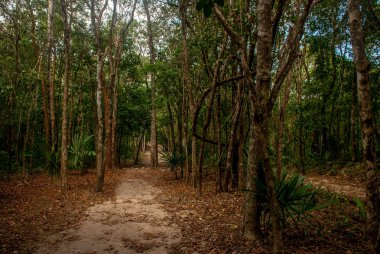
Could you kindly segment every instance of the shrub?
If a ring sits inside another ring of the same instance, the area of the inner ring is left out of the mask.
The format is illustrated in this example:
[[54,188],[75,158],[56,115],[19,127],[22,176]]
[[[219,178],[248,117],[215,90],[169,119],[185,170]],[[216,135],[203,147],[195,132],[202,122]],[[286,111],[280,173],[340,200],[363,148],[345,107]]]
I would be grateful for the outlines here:
[[163,161],[167,164],[167,167],[174,171],[176,177],[177,179],[177,170],[178,168],[183,166],[184,160],[184,155],[183,157],[181,146],[175,146],[174,149],[170,150],[166,147],[165,146],[161,152],[161,157]]
[[79,169],[83,175],[84,172],[85,164],[86,159],[87,159],[96,155],[95,152],[89,149],[89,144],[93,136],[91,135],[85,135],[87,134],[81,135],[75,134],[73,138],[72,139],[72,143],[69,148],[69,164],[70,168],[75,169]]
[[[298,174],[290,176],[284,170],[280,179],[275,179],[275,190],[277,199],[281,213],[282,219],[282,223],[285,224],[289,218],[296,224],[302,220],[307,220],[308,216],[312,216],[309,213],[317,208],[317,204],[315,196],[316,192],[311,184],[304,184],[304,177]],[[270,213],[266,183],[263,171],[260,178],[256,179],[257,187],[257,197],[261,204],[261,208],[264,218],[269,218]]]

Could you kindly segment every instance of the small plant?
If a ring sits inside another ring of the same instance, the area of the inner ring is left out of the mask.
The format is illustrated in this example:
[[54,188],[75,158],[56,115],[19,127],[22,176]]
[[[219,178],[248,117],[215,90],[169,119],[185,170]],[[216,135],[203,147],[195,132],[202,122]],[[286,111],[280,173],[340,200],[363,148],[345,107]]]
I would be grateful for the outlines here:
[[84,172],[85,174],[84,166],[85,168],[85,162],[87,158],[91,157],[96,155],[94,151],[90,150],[89,149],[89,144],[92,138],[92,135],[81,135],[75,134],[73,138],[72,139],[72,143],[68,150],[70,155],[69,158],[69,164],[70,168],[75,169],[79,169],[83,175]]
[[[283,225],[287,222],[289,217],[295,224],[305,219],[307,222],[308,213],[316,209],[317,208],[317,204],[315,196],[316,192],[311,184],[304,184],[304,177],[298,174],[290,176],[284,170],[280,179],[275,179],[275,191],[282,217]],[[266,182],[262,171],[262,177],[259,177],[256,181],[258,189],[257,198],[261,201],[264,218],[269,218],[269,201],[267,191]]]
[[41,149],[44,159],[45,157],[46,162],[46,166],[50,175],[52,176],[55,175],[59,175],[60,163],[60,150],[55,151],[52,149],[48,148],[48,146],[47,146],[42,149]]
[[175,146],[173,150],[170,150],[167,148],[165,146],[161,152],[161,157],[163,161],[167,164],[167,167],[171,169],[175,174],[176,179],[177,177],[177,169],[182,166],[183,166],[184,160],[181,147],[179,146]]
[[353,200],[355,204],[359,211],[359,215],[362,219],[366,220],[367,216],[365,205],[359,198],[353,198]]

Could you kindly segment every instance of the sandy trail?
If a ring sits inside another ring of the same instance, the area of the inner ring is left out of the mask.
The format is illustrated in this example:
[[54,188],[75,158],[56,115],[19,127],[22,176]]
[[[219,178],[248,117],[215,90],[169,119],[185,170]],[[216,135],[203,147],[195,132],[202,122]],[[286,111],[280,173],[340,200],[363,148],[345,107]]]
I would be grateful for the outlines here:
[[315,186],[320,188],[325,189],[331,192],[334,192],[338,194],[352,198],[359,198],[363,200],[366,198],[365,189],[364,185],[335,177],[322,176],[318,176],[314,175],[315,176],[308,176],[307,175],[306,180],[310,182]]
[[[170,215],[164,210],[159,202],[154,198],[161,190],[144,180],[140,179],[131,179],[126,177],[122,184],[116,189],[116,200],[107,202],[91,207],[86,213],[86,217],[76,228],[72,228],[50,237],[46,243],[40,246],[37,253],[144,253],[170,253],[170,246],[179,243],[181,239],[181,230],[175,225],[171,224]],[[138,171],[145,174],[149,173],[150,169],[138,168],[133,169],[127,169],[128,172]]]

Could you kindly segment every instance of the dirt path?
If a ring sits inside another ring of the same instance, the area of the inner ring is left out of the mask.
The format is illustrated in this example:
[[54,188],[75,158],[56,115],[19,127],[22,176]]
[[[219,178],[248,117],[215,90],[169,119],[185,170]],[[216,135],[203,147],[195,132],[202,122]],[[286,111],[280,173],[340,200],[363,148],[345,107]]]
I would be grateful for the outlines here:
[[161,190],[153,186],[153,184],[143,179],[149,174],[150,169],[144,168],[133,168],[131,169],[126,169],[125,179],[121,185],[119,185],[116,191],[116,200],[103,203],[92,207],[87,211],[85,219],[76,227],[62,232],[49,238],[47,242],[40,246],[38,253],[133,253],[170,253],[171,246],[179,243],[182,237],[180,229],[171,223],[171,217],[163,208],[159,202],[155,197]]
[[325,175],[311,175],[306,177],[306,180],[312,183],[313,185],[344,196],[352,198],[359,198],[364,200],[366,196],[365,191],[364,185],[357,182],[349,181],[349,180],[338,177],[329,176]]

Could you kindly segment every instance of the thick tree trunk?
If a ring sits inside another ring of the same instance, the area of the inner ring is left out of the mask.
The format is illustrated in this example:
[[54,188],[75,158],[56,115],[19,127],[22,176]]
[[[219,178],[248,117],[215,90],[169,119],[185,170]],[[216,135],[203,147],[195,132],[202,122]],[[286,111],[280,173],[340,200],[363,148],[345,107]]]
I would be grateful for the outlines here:
[[257,58],[257,66],[256,70],[257,74],[257,78],[256,89],[257,97],[255,101],[253,101],[254,105],[253,117],[255,138],[257,141],[257,159],[260,164],[260,160],[262,160],[264,167],[265,177],[268,194],[268,201],[271,213],[272,230],[273,238],[273,251],[276,253],[284,251],[283,246],[282,229],[280,223],[280,218],[279,209],[274,186],[274,175],[269,163],[268,146],[268,123],[270,115],[267,105],[268,101],[271,83],[271,67],[272,61],[271,57],[272,45],[272,24],[271,20],[272,0],[262,0],[258,2],[257,10],[258,18]]
[[[156,90],[155,77],[152,72],[150,77],[151,91],[151,100],[152,104],[151,113],[151,152],[150,150],[151,167],[156,168],[158,165],[158,150],[157,137],[157,133],[156,98]],[[147,0],[143,0],[144,8],[147,19],[147,25],[148,43],[150,54],[150,64],[154,64],[156,60],[156,55],[154,47],[152,27],[150,16],[148,1]]]
[[348,8],[351,39],[357,75],[357,83],[362,133],[363,156],[367,166],[366,179],[367,211],[367,236],[369,240],[369,249],[370,253],[380,253],[380,189],[379,170],[377,167],[375,140],[374,117],[372,109],[369,76],[369,70],[370,66],[366,56],[365,50],[364,35],[361,22],[361,17],[359,1],[357,0],[349,0]]
[[[246,180],[244,200],[243,228],[243,233],[245,238],[250,241],[253,241],[261,238],[261,234],[260,215],[261,214],[260,205],[259,201],[256,198],[257,187],[254,179],[258,179],[258,171],[259,173],[258,164],[257,151],[258,147],[257,140],[257,136],[255,132],[255,125],[251,125],[250,132],[250,143],[249,147],[248,160]],[[253,112],[253,104],[251,100],[251,112]]]

